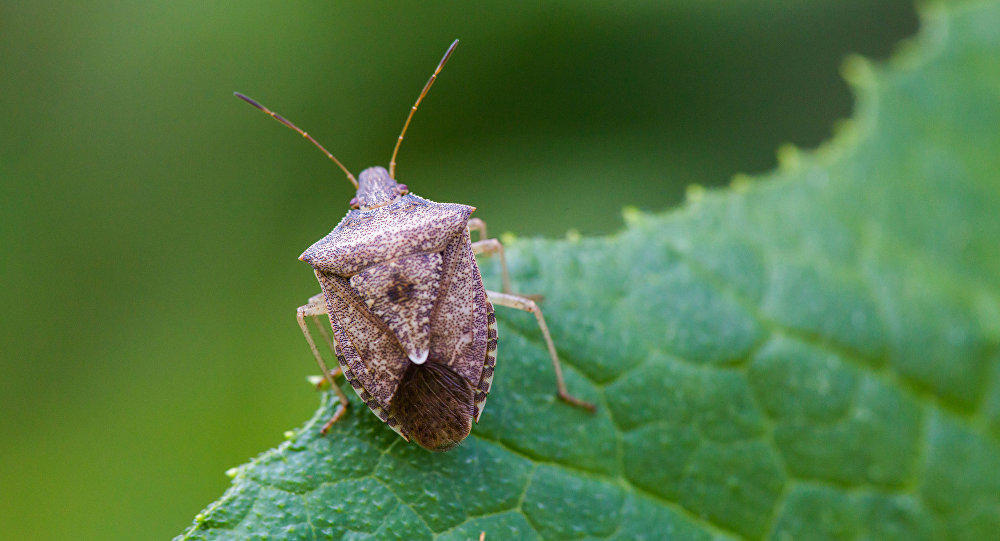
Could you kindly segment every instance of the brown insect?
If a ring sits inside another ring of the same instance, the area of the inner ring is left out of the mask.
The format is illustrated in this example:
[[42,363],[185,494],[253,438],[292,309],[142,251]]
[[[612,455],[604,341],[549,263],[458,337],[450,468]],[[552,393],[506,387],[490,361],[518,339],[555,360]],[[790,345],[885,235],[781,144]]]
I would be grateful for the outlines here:
[[[559,399],[593,411],[594,406],[567,393],[558,357],[540,308],[528,297],[512,294],[502,243],[487,237],[484,221],[470,217],[475,207],[452,203],[436,203],[412,194],[395,179],[396,155],[414,113],[459,41],[455,40],[448,49],[410,111],[394,149],[388,171],[381,167],[367,168],[356,179],[329,151],[292,123],[242,94],[236,95],[307,138],[342,169],[357,190],[348,212],[333,231],[307,249],[299,258],[312,266],[322,291],[296,310],[298,322],[326,381],[339,397],[340,404],[321,432],[325,433],[344,414],[349,401],[333,378],[342,374],[371,411],[407,441],[412,440],[430,451],[447,451],[463,440],[480,417],[493,380],[497,346],[497,331],[493,303],[534,313],[553,362]],[[501,258],[502,292],[486,291],[474,255],[495,254]],[[339,369],[329,371],[311,335],[305,318],[312,318],[339,361]],[[318,318],[328,313],[333,332],[332,340]],[[470,231],[477,231],[480,240],[471,242]]]

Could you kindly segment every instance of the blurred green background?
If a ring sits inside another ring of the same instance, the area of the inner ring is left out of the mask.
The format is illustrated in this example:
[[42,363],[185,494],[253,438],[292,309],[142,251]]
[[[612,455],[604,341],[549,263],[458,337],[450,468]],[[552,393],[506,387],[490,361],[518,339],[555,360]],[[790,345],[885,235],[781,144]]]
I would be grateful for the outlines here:
[[304,421],[318,403],[303,378],[315,368],[293,318],[294,308],[318,290],[312,272],[295,258],[339,221],[352,194],[340,171],[294,134],[231,96],[234,89],[247,93],[301,125],[355,171],[385,163],[409,107],[452,38],[463,40],[414,121],[401,151],[397,177],[423,197],[474,204],[495,233],[560,236],[570,229],[593,235],[617,230],[623,205],[658,211],[678,204],[687,184],[725,185],[734,173],[765,171],[774,165],[774,149],[786,141],[809,148],[829,137],[836,120],[850,115],[852,99],[837,70],[847,53],[883,58],[918,26],[910,1],[687,2],[633,3],[457,4],[376,2],[353,6],[322,3],[6,3],[0,7],[0,204],[0,301],[0,391],[0,535],[10,539],[169,538],[230,484],[222,472],[280,441],[283,431]]

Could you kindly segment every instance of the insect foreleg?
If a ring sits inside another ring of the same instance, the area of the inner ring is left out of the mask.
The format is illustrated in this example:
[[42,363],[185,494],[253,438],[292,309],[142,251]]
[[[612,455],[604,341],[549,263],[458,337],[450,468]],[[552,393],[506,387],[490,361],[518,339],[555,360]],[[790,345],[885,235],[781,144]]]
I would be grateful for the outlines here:
[[[333,424],[341,418],[346,411],[348,400],[346,396],[337,384],[333,380],[334,375],[327,367],[309,331],[308,325],[305,320],[305,316],[317,316],[326,313],[326,309],[325,304],[311,303],[297,308],[297,321],[324,377],[338,396],[339,405],[331,418],[320,431],[325,434]],[[330,343],[331,347],[335,345]]]
[[472,243],[473,254],[482,254],[487,255],[498,254],[501,266],[502,292],[506,294],[511,294],[511,288],[508,267],[503,246],[498,239],[484,239]]
[[331,337],[329,333],[326,329],[326,325],[319,315],[312,316],[314,324],[328,346],[332,354],[337,358],[338,353],[335,341]]
[[478,218],[470,218],[467,225],[469,232],[477,231],[479,240],[485,240],[487,237],[487,232],[486,225],[484,221]]
[[[328,380],[322,375],[309,375],[306,379],[311,384],[315,386],[316,390],[323,390],[328,384]],[[339,367],[330,371],[331,378],[335,379],[343,376],[343,370]]]
[[567,391],[557,353],[552,339],[541,310],[534,301],[529,298],[517,295],[497,292],[486,290],[489,301],[493,304],[517,309],[529,312],[535,315],[537,322],[544,337],[553,366],[555,374],[559,398],[570,404],[590,410],[595,411],[596,407],[592,404],[570,395]]
[[[316,328],[319,332],[328,346],[332,354],[339,359],[339,354],[335,341],[326,329],[326,323],[320,317],[326,313],[325,304],[325,298],[321,292],[308,300],[306,312],[314,314],[311,317]],[[343,374],[342,370],[339,366],[330,371],[330,376],[335,379]],[[327,381],[323,375],[318,376],[317,389],[321,389]]]

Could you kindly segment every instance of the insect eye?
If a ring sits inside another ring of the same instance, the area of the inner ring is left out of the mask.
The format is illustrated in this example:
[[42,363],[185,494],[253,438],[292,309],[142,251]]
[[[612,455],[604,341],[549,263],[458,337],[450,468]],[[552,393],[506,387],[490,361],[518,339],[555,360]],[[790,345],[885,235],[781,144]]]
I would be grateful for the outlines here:
[[408,189],[407,185],[403,184],[397,184],[396,187],[397,192],[401,195],[405,195],[408,193]]
[[357,197],[355,197],[350,200],[349,204],[351,209],[359,209],[360,207],[359,202]]

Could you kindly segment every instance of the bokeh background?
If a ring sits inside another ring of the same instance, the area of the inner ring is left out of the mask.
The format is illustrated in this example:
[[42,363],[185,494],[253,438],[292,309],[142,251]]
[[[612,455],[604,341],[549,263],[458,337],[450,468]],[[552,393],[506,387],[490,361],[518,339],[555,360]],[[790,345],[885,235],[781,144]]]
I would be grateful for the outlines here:
[[306,420],[318,401],[303,380],[315,368],[293,318],[294,308],[318,290],[312,272],[295,257],[337,223],[352,194],[340,171],[294,134],[231,96],[235,89],[253,96],[311,132],[356,173],[368,165],[385,164],[408,109],[444,50],[455,36],[463,40],[415,118],[400,154],[398,178],[425,198],[474,204],[494,232],[552,236],[613,233],[625,205],[658,212],[680,203],[687,184],[725,185],[734,174],[768,170],[781,143],[812,147],[829,137],[837,119],[851,115],[852,98],[837,70],[848,53],[884,58],[918,26],[909,0],[683,2],[584,2],[444,4],[400,3],[26,2],[0,5],[0,468],[0,533],[9,539],[163,539],[180,532],[202,507],[219,496],[230,482],[222,472],[280,441],[282,432]]

